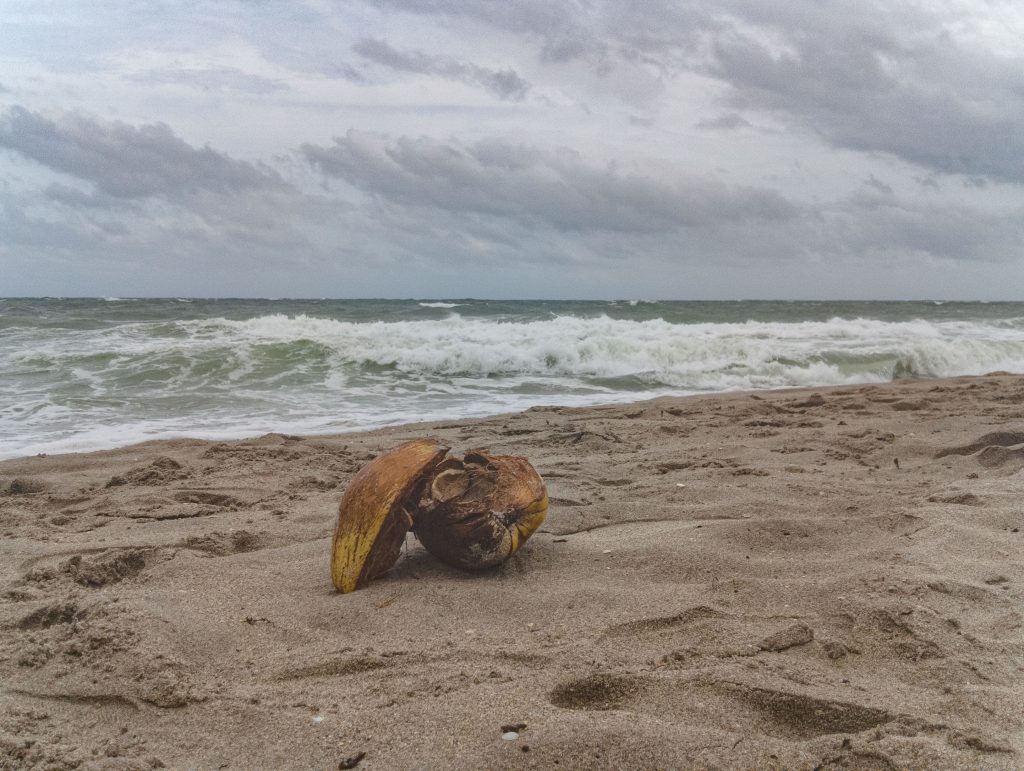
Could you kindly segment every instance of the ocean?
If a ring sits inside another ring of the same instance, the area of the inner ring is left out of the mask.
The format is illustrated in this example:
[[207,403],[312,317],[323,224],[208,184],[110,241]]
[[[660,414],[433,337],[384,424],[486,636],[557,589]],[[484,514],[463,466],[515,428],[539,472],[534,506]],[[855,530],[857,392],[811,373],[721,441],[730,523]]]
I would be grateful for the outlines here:
[[665,395],[890,381],[897,378],[973,375],[999,370],[1024,372],[1024,303],[902,302],[729,302],[400,300],[66,299],[0,299],[0,457],[97,450],[150,439],[178,437],[235,438],[273,432],[308,434],[354,431],[419,420],[456,419],[520,410],[536,405],[582,405],[632,401]]

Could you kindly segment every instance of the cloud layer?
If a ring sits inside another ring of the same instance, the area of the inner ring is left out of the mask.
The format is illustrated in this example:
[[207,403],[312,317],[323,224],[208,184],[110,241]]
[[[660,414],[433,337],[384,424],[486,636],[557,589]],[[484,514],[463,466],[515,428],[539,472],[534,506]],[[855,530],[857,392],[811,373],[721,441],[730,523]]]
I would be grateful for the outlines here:
[[301,152],[326,174],[345,180],[356,188],[404,206],[441,209],[520,221],[526,224],[568,231],[668,232],[684,226],[700,226],[715,221],[754,219],[780,219],[794,216],[794,208],[774,190],[746,188],[730,189],[718,180],[678,177],[662,179],[589,164],[576,152],[566,149],[545,150],[497,141],[482,142],[469,146],[427,138],[387,137],[351,131],[327,147],[304,145]]
[[15,105],[0,117],[0,145],[51,168],[94,184],[99,191],[113,197],[129,199],[154,196],[177,197],[202,191],[225,193],[281,185],[280,177],[273,171],[231,158],[208,147],[194,148],[176,136],[167,124],[159,123],[134,127],[120,122],[104,123],[80,115],[66,114],[56,121]]
[[522,100],[529,90],[530,85],[512,69],[494,70],[471,63],[460,61],[444,55],[429,55],[419,51],[399,51],[381,39],[361,39],[353,46],[353,50],[362,57],[398,71],[426,75],[432,75],[483,87],[501,99]]
[[0,185],[0,270],[14,278],[9,293],[519,296],[1016,297],[1024,277],[1024,12],[1010,2],[820,4],[807,0],[781,5],[741,0],[525,0],[365,0],[269,6],[199,2],[187,12],[166,5],[141,7],[129,16],[106,4],[89,9],[61,0],[44,5],[16,0],[0,11],[7,44],[0,58],[0,160],[9,171]]

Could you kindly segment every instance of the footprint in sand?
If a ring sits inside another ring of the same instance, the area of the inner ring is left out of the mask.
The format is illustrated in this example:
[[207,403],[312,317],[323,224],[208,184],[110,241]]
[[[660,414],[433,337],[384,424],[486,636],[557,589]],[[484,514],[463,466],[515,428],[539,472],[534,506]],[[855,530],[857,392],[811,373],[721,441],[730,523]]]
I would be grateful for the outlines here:
[[211,556],[226,556],[255,551],[265,548],[265,538],[244,529],[230,532],[214,532],[202,535],[190,536],[183,540],[178,545],[183,548],[204,553]]
[[105,486],[109,488],[126,485],[145,485],[149,486],[164,485],[169,482],[188,478],[192,473],[180,463],[169,457],[161,456],[149,464],[132,469],[121,475],[112,476]]
[[690,681],[668,681],[621,674],[599,673],[569,679],[557,684],[548,696],[554,706],[566,709],[594,711],[625,710],[657,714],[663,719],[692,720],[714,702],[729,709],[730,713],[748,726],[750,733],[793,739],[809,739],[832,734],[854,734],[895,720],[898,716],[885,710],[857,703],[819,698],[805,694],[726,681],[700,686]]
[[610,626],[605,632],[605,636],[613,637],[642,635],[651,632],[658,632],[688,625],[696,621],[704,619],[725,617],[727,614],[707,606],[696,606],[671,616],[644,618],[630,621]]
[[1024,445],[1013,447],[1007,447],[989,446],[980,451],[977,455],[977,460],[980,465],[987,468],[998,468],[1010,465],[1020,466],[1024,466]]
[[716,686],[717,690],[735,700],[741,709],[751,709],[764,719],[763,728],[765,733],[788,738],[807,739],[829,734],[856,733],[894,720],[896,716],[883,710],[855,703],[817,698],[807,695],[766,688],[730,683],[721,683]]
[[558,683],[550,693],[549,700],[555,707],[579,710],[610,710],[623,708],[642,692],[644,683],[642,678],[631,676],[608,674],[595,674],[574,678]]
[[985,505],[983,500],[971,493],[964,492],[945,495],[937,495],[929,496],[928,501],[933,502],[959,505],[974,506],[981,506]]
[[34,566],[22,577],[21,583],[46,584],[59,579],[70,580],[82,586],[90,588],[100,588],[115,584],[139,574],[157,557],[158,549],[130,547],[122,549],[110,549],[91,554],[76,554],[54,566]]
[[1024,431],[1015,430],[988,433],[980,437],[975,441],[965,445],[947,448],[941,450],[934,455],[936,459],[954,455],[966,456],[990,448],[1008,448],[1017,445],[1024,445]]

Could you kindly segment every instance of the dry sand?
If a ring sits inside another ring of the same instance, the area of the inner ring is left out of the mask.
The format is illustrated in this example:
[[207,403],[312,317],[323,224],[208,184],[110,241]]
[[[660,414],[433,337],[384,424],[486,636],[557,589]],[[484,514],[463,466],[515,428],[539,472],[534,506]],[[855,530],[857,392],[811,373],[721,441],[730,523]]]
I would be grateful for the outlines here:
[[[1011,768],[1024,766],[1024,533],[1024,377],[991,377],[676,399],[591,409],[539,408],[517,415],[314,439],[274,435],[241,442],[159,441],[108,452],[15,460],[0,465],[0,766],[60,768],[332,768],[365,752],[359,768]],[[439,565],[411,537],[395,570],[363,591],[343,596],[332,591],[327,565],[337,503],[348,480],[373,455],[419,435],[437,437],[457,450],[479,447],[529,456],[546,479],[552,504],[548,520],[522,551],[499,569],[471,576]],[[503,727],[517,724],[519,738],[502,740]]]

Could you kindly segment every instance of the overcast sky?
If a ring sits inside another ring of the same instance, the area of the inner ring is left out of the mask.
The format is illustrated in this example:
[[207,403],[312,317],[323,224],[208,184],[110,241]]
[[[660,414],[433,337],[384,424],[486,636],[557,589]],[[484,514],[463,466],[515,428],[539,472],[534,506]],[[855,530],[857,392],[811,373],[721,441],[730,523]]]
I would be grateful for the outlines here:
[[1024,4],[1017,0],[856,3],[821,0],[459,0],[157,1],[4,0],[0,5],[0,295],[355,297],[1024,299]]

